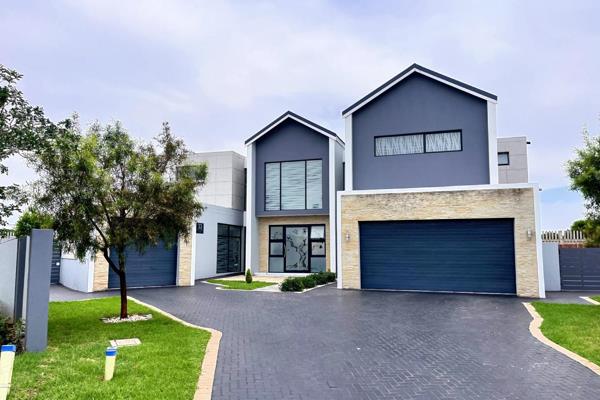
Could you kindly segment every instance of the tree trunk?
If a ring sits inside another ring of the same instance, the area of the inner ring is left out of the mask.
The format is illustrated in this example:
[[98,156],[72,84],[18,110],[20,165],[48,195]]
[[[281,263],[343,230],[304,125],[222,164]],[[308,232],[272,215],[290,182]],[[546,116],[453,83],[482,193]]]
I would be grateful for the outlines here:
[[120,283],[120,295],[121,305],[120,318],[123,319],[128,317],[128,308],[127,289],[125,269],[126,268],[125,263],[125,258],[124,251],[118,251],[119,267],[119,274],[118,272]]

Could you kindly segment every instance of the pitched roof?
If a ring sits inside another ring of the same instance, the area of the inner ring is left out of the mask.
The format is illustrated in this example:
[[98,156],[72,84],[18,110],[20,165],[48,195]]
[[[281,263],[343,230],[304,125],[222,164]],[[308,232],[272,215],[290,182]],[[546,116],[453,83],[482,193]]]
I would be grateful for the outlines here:
[[470,94],[493,102],[497,102],[497,96],[491,93],[482,90],[439,73],[416,64],[413,64],[407,68],[347,108],[342,113],[343,118],[356,111],[401,81],[414,73],[418,73],[441,82]]
[[286,111],[286,112],[252,136],[245,141],[245,144],[248,145],[252,143],[260,138],[280,124],[289,119],[293,120],[308,127],[317,132],[334,139],[343,144],[345,144],[340,137],[336,133],[321,126],[301,116],[290,111]]

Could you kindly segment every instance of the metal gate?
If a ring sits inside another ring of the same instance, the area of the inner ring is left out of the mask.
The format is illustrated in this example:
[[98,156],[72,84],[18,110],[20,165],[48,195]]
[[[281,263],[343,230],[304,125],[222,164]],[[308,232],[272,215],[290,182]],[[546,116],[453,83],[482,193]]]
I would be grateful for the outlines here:
[[573,290],[600,290],[600,248],[559,248],[559,258],[561,282],[561,288],[566,291]]

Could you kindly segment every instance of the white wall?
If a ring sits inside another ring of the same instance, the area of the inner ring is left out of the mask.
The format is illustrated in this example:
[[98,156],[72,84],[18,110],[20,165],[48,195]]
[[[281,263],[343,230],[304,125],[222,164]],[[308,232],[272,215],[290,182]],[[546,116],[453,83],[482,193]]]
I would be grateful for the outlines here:
[[77,259],[71,257],[67,258],[63,257],[61,260],[60,283],[64,286],[71,289],[82,292],[92,292],[93,272],[93,262],[88,256],[83,262]]
[[499,183],[524,183],[528,182],[528,167],[527,144],[527,138],[523,136],[519,137],[514,137],[498,138],[497,145],[497,152],[509,152],[509,165],[498,165],[498,173]]
[[232,151],[221,151],[218,152],[191,153],[186,160],[186,164],[192,164],[206,163],[208,167],[208,175],[206,184],[198,190],[198,197],[201,202],[240,210],[244,209],[245,185],[245,157]]
[[558,242],[543,242],[542,247],[544,274],[545,287],[547,291],[561,291],[559,257],[559,246]]
[[[196,244],[195,251],[195,279],[202,279],[218,275],[216,271],[217,261],[217,225],[220,223],[240,226],[244,226],[244,217],[242,211],[209,204],[205,204],[205,209],[197,222],[204,223],[204,234],[198,234],[194,232]],[[242,242],[242,257],[244,257],[243,246]]]
[[0,243],[0,312],[4,315],[13,316],[14,306],[16,270],[18,243],[17,237]]

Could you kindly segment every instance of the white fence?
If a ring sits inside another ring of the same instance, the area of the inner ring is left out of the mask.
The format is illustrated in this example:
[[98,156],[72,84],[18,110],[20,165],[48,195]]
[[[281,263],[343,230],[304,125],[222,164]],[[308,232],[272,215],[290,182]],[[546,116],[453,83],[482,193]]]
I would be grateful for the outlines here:
[[546,231],[542,232],[542,240],[545,242],[557,242],[561,244],[584,244],[586,240],[585,236],[582,231],[564,230],[562,231]]

